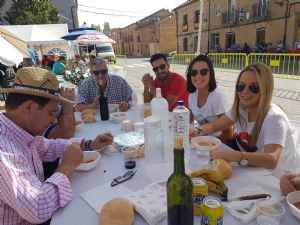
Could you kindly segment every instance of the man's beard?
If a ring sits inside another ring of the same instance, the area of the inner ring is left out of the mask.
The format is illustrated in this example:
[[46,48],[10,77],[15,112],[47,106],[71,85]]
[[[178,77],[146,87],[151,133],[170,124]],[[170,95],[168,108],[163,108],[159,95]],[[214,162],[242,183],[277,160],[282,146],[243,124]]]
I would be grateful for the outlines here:
[[165,81],[167,78],[167,73],[163,72],[161,73],[160,73],[157,75],[158,79],[162,80],[160,81]]

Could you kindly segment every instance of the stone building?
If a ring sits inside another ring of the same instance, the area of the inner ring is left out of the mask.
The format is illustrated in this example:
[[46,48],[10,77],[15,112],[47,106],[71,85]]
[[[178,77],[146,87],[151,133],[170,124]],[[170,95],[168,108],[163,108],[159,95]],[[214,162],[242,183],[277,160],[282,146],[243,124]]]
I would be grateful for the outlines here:
[[160,52],[167,53],[176,49],[176,33],[175,16],[166,9],[162,9],[150,15],[135,23],[131,24],[124,28],[122,28],[121,34],[122,50],[122,54],[130,56],[150,56],[155,53]]
[[[300,1],[274,0],[220,0],[216,0],[212,1],[204,0],[204,6],[202,24],[201,45],[201,52],[214,52],[216,45],[220,44],[223,51],[229,48],[234,44],[238,44],[242,49],[245,42],[254,50],[259,42],[264,41],[274,48],[276,48],[278,42],[282,40],[286,48],[292,47],[296,41],[300,41]],[[179,53],[195,53],[197,48],[198,30],[200,10],[200,5],[198,0],[189,0],[174,9],[177,21],[177,48]]]

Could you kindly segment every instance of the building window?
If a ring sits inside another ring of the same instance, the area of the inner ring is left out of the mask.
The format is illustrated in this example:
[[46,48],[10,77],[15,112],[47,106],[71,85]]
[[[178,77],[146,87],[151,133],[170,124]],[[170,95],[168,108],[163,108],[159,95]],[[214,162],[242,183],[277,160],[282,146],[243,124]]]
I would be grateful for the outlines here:
[[196,10],[195,13],[194,23],[199,23],[200,14],[200,10]]
[[183,25],[187,25],[188,24],[187,15],[186,13],[183,17]]
[[183,40],[183,51],[188,51],[188,40],[189,39],[185,38]]
[[198,36],[195,36],[194,39],[194,52],[197,52],[198,40]]
[[256,44],[260,43],[261,42],[265,42],[265,37],[266,29],[264,28],[260,28],[256,30]]
[[214,12],[215,16],[217,16],[221,15],[221,8],[219,4],[215,5],[214,6]]
[[212,33],[210,39],[210,50],[215,50],[217,45],[221,44],[220,43],[220,34],[218,33]]
[[226,49],[231,48],[232,45],[235,44],[235,33],[226,33],[226,41],[225,45]]

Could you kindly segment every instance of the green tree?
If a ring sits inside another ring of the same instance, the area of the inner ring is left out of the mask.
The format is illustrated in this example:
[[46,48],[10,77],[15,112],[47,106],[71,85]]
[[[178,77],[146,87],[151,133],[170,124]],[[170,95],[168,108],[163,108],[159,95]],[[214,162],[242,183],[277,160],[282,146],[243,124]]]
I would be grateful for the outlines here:
[[108,34],[110,30],[110,27],[109,22],[104,22],[103,27],[103,32],[106,34]]
[[96,29],[96,31],[101,32],[102,30],[100,25],[98,24],[94,25],[96,24],[91,24],[91,27]]
[[59,9],[53,6],[50,0],[13,0],[13,2],[11,8],[6,12],[6,16],[5,18],[9,23],[10,24],[15,25],[38,24],[55,24],[60,23],[59,10]]

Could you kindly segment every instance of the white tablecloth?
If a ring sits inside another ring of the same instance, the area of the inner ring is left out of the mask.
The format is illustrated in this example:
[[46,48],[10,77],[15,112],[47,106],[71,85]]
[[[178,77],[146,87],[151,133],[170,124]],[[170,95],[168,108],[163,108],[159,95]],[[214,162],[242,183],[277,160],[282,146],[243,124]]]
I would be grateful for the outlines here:
[[[98,224],[99,216],[80,196],[80,194],[101,185],[112,181],[113,178],[123,174],[126,170],[124,166],[124,159],[122,152],[112,155],[102,155],[100,163],[94,170],[87,172],[75,172],[71,183],[74,195],[74,199],[64,208],[59,209],[52,217],[51,225],[93,225]],[[229,188],[229,194],[235,193],[244,188],[254,181],[271,193],[275,193],[279,194],[279,188],[273,176],[270,175],[264,176],[263,169],[247,167],[233,166],[233,177],[225,182]],[[116,124],[110,121],[100,121],[99,116],[97,123],[85,124],[76,131],[76,137],[82,136],[88,139],[92,139],[98,134],[106,131],[110,131],[115,135],[121,133],[121,124]],[[136,166],[137,172],[132,179],[123,183],[128,188],[134,191],[145,186],[151,182],[145,175],[144,167],[146,163],[144,158],[136,159]],[[191,158],[189,162],[189,166],[192,170],[209,165],[204,162],[200,163],[202,158],[196,155],[191,148]],[[282,220],[282,224],[295,225],[300,223],[290,213],[288,206],[285,201],[282,202],[287,210]],[[223,224],[227,225],[239,225],[243,223],[236,219],[225,209]],[[129,111],[128,118],[137,121],[142,121],[139,111]],[[139,214],[135,213],[134,225],[143,225],[147,224],[143,218]],[[195,216],[194,224],[200,224],[200,218]],[[165,219],[158,224],[163,225],[167,224],[167,220]],[[255,220],[248,224],[257,224]],[[105,193],[100,193],[104,195]]]

